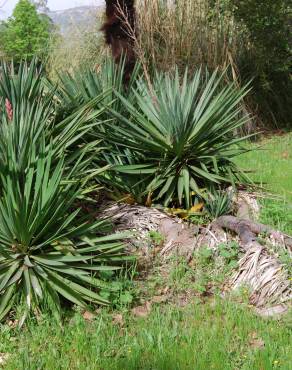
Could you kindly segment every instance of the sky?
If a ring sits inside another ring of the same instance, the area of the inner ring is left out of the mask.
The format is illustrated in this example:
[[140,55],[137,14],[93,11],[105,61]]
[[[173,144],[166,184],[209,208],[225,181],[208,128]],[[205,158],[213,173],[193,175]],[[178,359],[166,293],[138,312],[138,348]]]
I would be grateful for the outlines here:
[[[48,3],[50,10],[61,10],[78,6],[87,5],[100,5],[105,1],[101,0],[49,0]],[[11,15],[12,12],[15,5],[18,1],[19,0],[0,0],[0,7],[1,5],[0,14],[0,18],[6,18]]]

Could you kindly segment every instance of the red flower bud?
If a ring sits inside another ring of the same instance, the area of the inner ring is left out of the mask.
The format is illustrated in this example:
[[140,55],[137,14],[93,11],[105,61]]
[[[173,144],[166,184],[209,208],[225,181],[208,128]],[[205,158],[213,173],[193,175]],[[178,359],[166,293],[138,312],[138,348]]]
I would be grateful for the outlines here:
[[9,121],[12,121],[13,117],[13,108],[11,102],[10,103],[9,99],[6,98],[5,101],[5,105],[7,116]]

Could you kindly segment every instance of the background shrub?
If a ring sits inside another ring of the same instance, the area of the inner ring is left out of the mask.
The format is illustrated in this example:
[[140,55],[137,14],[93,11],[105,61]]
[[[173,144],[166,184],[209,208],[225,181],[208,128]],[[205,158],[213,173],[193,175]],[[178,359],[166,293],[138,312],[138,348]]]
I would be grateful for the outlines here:
[[173,70],[177,65],[182,72],[187,65],[190,72],[203,65],[212,70],[216,68],[225,69],[228,64],[231,68],[225,76],[228,81],[234,81],[239,85],[243,85],[252,79],[253,93],[242,102],[246,110],[252,113],[254,117],[253,122],[249,122],[249,129],[256,130],[256,126],[263,128],[290,126],[292,121],[291,44],[291,5],[289,0],[270,1],[256,0],[179,0],[172,2],[161,0],[141,0],[137,5],[139,32],[137,42],[138,54],[150,70],[155,69],[166,71]]
[[239,64],[239,68],[242,79],[247,79],[254,78],[253,82],[254,90],[252,98],[252,105],[266,125],[271,126],[273,125],[278,126],[283,125],[290,126],[292,121],[292,82],[291,75],[292,61],[291,4],[290,0],[279,0],[275,1],[269,0],[228,0],[228,4],[234,16],[235,21],[245,38],[248,38],[249,42],[243,52]]
[[101,63],[108,52],[104,46],[103,37],[100,31],[101,21],[101,15],[97,14],[96,17],[96,23],[94,27],[89,28],[85,25],[83,26],[71,24],[66,34],[59,34],[55,39],[46,63],[46,68],[48,75],[51,79],[57,80],[59,75],[68,72],[72,72],[79,68],[89,68],[94,69]]

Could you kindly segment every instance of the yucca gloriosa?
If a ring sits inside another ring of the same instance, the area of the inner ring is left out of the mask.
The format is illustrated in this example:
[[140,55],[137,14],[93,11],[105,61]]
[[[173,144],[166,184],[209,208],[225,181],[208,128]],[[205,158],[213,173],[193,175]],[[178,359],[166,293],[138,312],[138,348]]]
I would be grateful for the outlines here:
[[221,216],[230,214],[232,212],[233,204],[232,200],[233,194],[233,192],[228,189],[230,191],[223,191],[219,190],[215,191],[214,190],[208,193],[205,206],[205,210],[206,210],[208,215],[212,218],[215,219]]
[[147,176],[147,187],[144,193],[156,201],[162,202],[166,205],[173,204],[184,204],[185,208],[190,208],[192,204],[192,195],[199,197],[203,196],[203,190],[220,185],[248,182],[247,177],[239,169],[232,159],[246,150],[239,146],[247,137],[236,137],[236,130],[246,122],[248,117],[241,114],[240,103],[248,91],[247,87],[237,89],[234,84],[224,85],[223,80],[224,74],[220,74],[216,71],[210,75],[198,70],[189,81],[187,70],[182,81],[177,70],[175,75],[159,75],[151,88],[141,81],[139,88],[134,91],[136,107],[117,93],[127,111],[126,116],[117,111],[111,110],[112,114],[119,120],[120,125],[110,126],[110,133],[103,136],[104,140],[113,144],[120,148],[128,148],[133,152],[139,153],[143,158],[132,165],[126,165],[116,166],[115,170],[119,173],[123,173],[129,176],[138,176],[137,183],[143,176]]
[[118,289],[114,284],[102,282],[99,277],[99,272],[105,270],[114,271],[125,257],[122,252],[123,248],[121,241],[122,235],[105,236],[97,237],[105,230],[106,222],[96,221],[80,217],[80,210],[76,209],[76,201],[81,198],[85,189],[81,187],[81,183],[64,175],[63,160],[52,168],[52,150],[45,151],[45,146],[43,146],[44,151],[33,155],[26,175],[22,177],[9,168],[0,166],[0,172],[2,191],[0,203],[0,318],[6,315],[14,303],[22,303],[24,308],[23,320],[31,309],[40,309],[45,301],[50,300],[59,311],[60,305],[60,296],[83,307],[88,303],[106,304],[110,302],[98,295],[99,290],[109,291]]
[[38,63],[37,59],[33,59],[32,63],[27,63],[23,62],[16,66],[12,63],[1,62],[1,67],[0,90],[0,96],[5,100],[6,98],[9,99],[13,106],[22,102],[31,103],[42,98],[44,94],[42,94],[44,86],[42,83],[42,79],[40,78],[42,74],[42,67]]
[[[14,304],[23,303],[22,323],[30,311],[40,310],[48,300],[59,311],[61,297],[84,307],[89,303],[105,304],[109,302],[97,293],[101,290],[109,291],[117,289],[117,285],[103,282],[99,276],[101,271],[113,271],[119,268],[124,258],[122,240],[123,235],[103,235],[107,222],[86,218],[76,206],[77,201],[84,199],[95,187],[87,181],[105,169],[93,168],[89,164],[99,150],[96,141],[82,144],[80,140],[96,122],[103,109],[96,109],[96,104],[106,96],[101,94],[62,121],[57,120],[54,113],[54,101],[38,99],[30,101],[31,88],[24,89],[23,94],[15,95],[9,83],[9,69],[3,70],[2,84],[5,78],[6,91],[0,89],[0,98],[10,97],[13,115],[9,116],[4,108],[0,116],[0,320],[8,313]],[[30,80],[32,84],[38,83],[39,88],[33,93],[44,92],[40,75],[36,74],[36,66],[32,65],[23,73],[13,76],[13,81],[23,86]]]
[[[124,97],[131,101],[133,100],[132,88],[136,87],[136,83],[140,74],[140,66],[138,63],[134,69],[130,79],[126,86],[123,80],[125,67],[125,58],[121,58],[120,64],[116,65],[112,59],[105,59],[102,64],[93,69],[87,68],[82,68],[69,73],[70,72],[58,76],[59,78],[59,87],[56,92],[60,104],[59,109],[59,114],[66,114],[71,113],[85,103],[89,102],[97,96],[107,91],[108,93],[103,102],[103,106],[109,107],[110,106],[118,111],[125,110],[119,99],[115,94],[115,92],[119,92]],[[105,121],[114,117],[109,117],[109,113],[107,110],[107,115],[102,117]],[[101,108],[98,104],[97,108]]]
[[[137,87],[137,82],[141,76],[141,69],[139,64],[137,63],[126,86],[124,81],[125,67],[125,58],[121,58],[120,62],[117,66],[112,59],[105,59],[102,64],[94,69],[87,68],[76,70],[70,73],[59,75],[59,87],[55,93],[59,102],[59,116],[65,116],[77,109],[80,105],[90,102],[97,96],[101,94],[107,93],[104,99],[96,104],[95,108],[100,109],[104,107],[104,114],[98,116],[99,125],[95,125],[93,129],[88,132],[86,139],[90,141],[100,138],[100,132],[111,134],[111,127],[118,124],[115,116],[111,114],[109,108],[114,110],[125,116],[127,115],[127,110],[117,95],[117,92],[135,106],[135,96],[132,90]],[[96,167],[101,166],[109,165],[111,169],[114,165],[131,164],[139,154],[130,150],[129,148],[121,149],[105,141],[106,150],[100,153],[93,161]],[[124,179],[122,175],[117,176],[117,172],[108,171],[103,174],[102,183],[110,190],[116,190],[120,188],[123,194],[133,191],[136,182],[135,178],[131,183],[131,178]],[[140,189],[136,191],[137,197],[139,200]],[[105,125],[105,122],[110,122],[110,126]],[[130,185],[125,190],[125,184]]]

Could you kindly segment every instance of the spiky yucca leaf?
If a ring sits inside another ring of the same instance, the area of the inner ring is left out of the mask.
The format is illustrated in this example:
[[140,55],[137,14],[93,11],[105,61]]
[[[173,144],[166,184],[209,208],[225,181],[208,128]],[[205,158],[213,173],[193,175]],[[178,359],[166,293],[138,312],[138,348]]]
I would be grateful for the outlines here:
[[[90,129],[96,125],[96,119],[104,110],[91,110],[96,101],[101,101],[105,96],[101,95],[81,108],[70,116],[59,122],[52,121],[51,109],[39,103],[33,104],[29,106],[25,105],[16,106],[13,111],[13,117],[10,121],[6,114],[0,115],[0,161],[2,165],[12,162],[15,170],[18,168],[19,173],[24,173],[27,167],[30,156],[33,149],[38,153],[42,141],[39,139],[44,136],[46,145],[52,145],[53,157],[53,161],[57,161],[64,158],[66,170],[71,171],[73,167],[75,175],[79,174],[82,178],[87,172],[88,176],[99,169],[90,165],[92,160],[101,149],[98,139],[90,142],[83,141],[82,139]],[[13,152],[10,147],[14,148]]]
[[232,210],[232,198],[233,194],[231,191],[227,191],[227,190],[222,191],[218,190],[220,191],[215,191],[209,192],[206,198],[205,210],[206,210],[210,217],[214,218],[215,219],[221,216],[230,214]]
[[[135,105],[135,96],[132,89],[137,86],[137,82],[140,76],[141,69],[139,64],[136,65],[129,81],[125,86],[124,79],[125,58],[121,58],[121,62],[117,66],[111,57],[110,59],[105,59],[103,63],[95,69],[81,69],[65,74],[59,76],[60,83],[56,93],[59,103],[58,112],[58,117],[63,117],[75,111],[78,106],[87,102],[91,102],[96,96],[106,95],[102,101],[96,102],[95,108],[101,111],[104,108],[103,114],[98,115],[99,124],[94,126],[88,133],[86,137],[88,141],[97,140],[101,137],[98,133],[107,131],[109,136],[112,129],[104,124],[105,121],[111,122],[111,126],[118,124],[118,122],[108,109],[110,107],[121,114],[127,115],[127,111],[119,98],[117,97],[116,92]],[[106,141],[105,144],[107,150],[93,158],[95,166],[111,166],[137,163],[136,157],[141,156],[127,148],[123,149],[115,146]],[[132,180],[128,177],[129,183],[126,190],[124,187],[127,182],[123,175],[106,171],[102,180],[104,185],[109,189],[121,189],[123,194],[133,191],[136,180]],[[142,189],[136,191],[138,199]]]
[[174,76],[169,75],[159,76],[152,90],[142,82],[135,92],[136,107],[117,93],[118,97],[123,103],[127,111],[126,116],[117,111],[112,110],[112,114],[120,121],[120,125],[110,126],[110,133],[104,135],[104,139],[120,148],[125,147],[144,156],[143,160],[133,165],[124,165],[116,167],[117,172],[141,176],[150,176],[146,192],[158,201],[162,201],[166,205],[171,203],[184,204],[187,209],[191,206],[191,196],[193,192],[200,196],[202,188],[209,188],[220,185],[248,181],[246,176],[240,171],[234,161],[233,158],[246,150],[238,145],[247,138],[235,136],[235,131],[245,123],[248,118],[241,114],[240,102],[248,91],[247,87],[238,90],[233,84],[222,87],[223,74],[215,72],[206,78],[199,69],[189,82],[186,72],[182,82],[177,71]]

